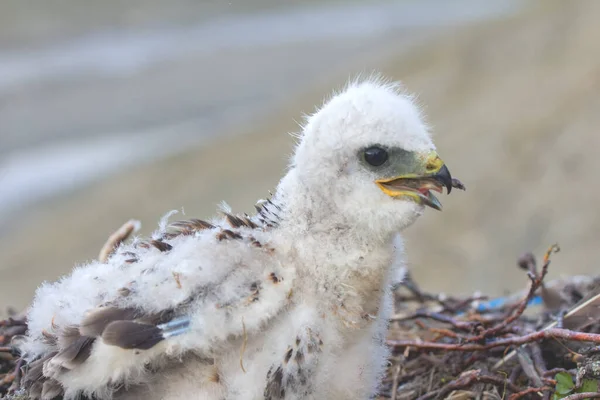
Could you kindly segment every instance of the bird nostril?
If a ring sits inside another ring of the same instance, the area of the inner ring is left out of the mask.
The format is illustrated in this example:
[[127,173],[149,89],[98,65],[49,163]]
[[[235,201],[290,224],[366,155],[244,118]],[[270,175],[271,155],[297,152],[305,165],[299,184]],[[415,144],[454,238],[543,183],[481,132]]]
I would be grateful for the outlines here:
[[440,165],[440,161],[439,157],[435,159],[430,161],[426,164],[426,171],[429,172],[435,172],[439,169]]

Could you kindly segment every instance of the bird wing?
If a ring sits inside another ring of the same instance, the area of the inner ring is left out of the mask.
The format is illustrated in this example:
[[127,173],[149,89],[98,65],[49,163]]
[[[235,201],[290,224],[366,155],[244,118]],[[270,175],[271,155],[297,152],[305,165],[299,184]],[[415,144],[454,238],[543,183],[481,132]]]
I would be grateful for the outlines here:
[[211,358],[230,341],[257,333],[288,304],[295,273],[293,268],[284,266],[276,249],[269,243],[270,231],[246,218],[227,215],[222,225],[193,220],[174,223],[154,239],[121,246],[105,263],[95,262],[78,268],[69,276],[54,284],[46,284],[39,289],[29,315],[29,333],[23,348],[30,362],[23,381],[32,398],[47,398],[62,386],[68,395],[102,395],[103,391],[109,391],[119,385],[143,381],[150,366],[154,366],[167,357],[178,357],[190,350]]

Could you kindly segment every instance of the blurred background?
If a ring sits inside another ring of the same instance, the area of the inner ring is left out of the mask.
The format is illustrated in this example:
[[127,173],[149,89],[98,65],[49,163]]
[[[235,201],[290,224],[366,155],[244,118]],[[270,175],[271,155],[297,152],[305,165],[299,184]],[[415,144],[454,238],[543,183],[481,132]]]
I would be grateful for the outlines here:
[[469,190],[443,198],[445,212],[430,211],[406,233],[408,261],[416,280],[426,290],[462,294],[482,290],[496,295],[524,287],[526,280],[514,261],[526,250],[541,254],[551,243],[560,242],[563,251],[554,257],[551,274],[596,273],[600,212],[597,165],[600,118],[600,1],[454,0],[293,1],[273,0],[148,0],[85,2],[70,0],[3,0],[0,5],[0,307],[24,308],[41,281],[55,279],[78,263],[95,258],[108,235],[131,217],[143,221],[142,234],[150,234],[162,214],[174,208],[196,217],[211,217],[222,199],[239,212],[252,211],[255,200],[265,197],[282,175],[294,141],[287,133],[296,131],[303,114],[312,112],[322,99],[357,74],[379,71],[417,93],[431,122],[440,154]]

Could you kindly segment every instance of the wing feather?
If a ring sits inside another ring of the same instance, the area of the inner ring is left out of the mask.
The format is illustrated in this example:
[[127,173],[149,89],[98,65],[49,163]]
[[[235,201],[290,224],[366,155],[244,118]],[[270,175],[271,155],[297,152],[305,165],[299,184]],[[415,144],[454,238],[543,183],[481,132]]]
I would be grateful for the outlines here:
[[31,364],[24,378],[31,396],[38,398],[56,394],[57,387],[63,387],[67,393],[99,397],[124,384],[141,383],[148,378],[149,369],[156,370],[166,358],[180,357],[191,351],[213,357],[215,348],[226,348],[228,342],[237,337],[255,334],[288,303],[295,271],[285,267],[276,250],[270,245],[268,230],[247,218],[226,214],[222,227],[197,220],[179,221],[166,228],[163,235],[154,236],[154,240],[121,245],[104,264],[94,263],[76,269],[71,276],[39,290],[30,313],[30,329],[24,349]]

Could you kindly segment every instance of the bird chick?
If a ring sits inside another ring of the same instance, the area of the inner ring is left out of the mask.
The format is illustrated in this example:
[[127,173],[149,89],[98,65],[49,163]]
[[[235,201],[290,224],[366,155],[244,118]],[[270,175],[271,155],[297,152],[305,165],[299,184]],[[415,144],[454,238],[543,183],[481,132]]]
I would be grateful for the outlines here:
[[440,210],[441,204],[432,191],[452,190],[453,182],[450,172],[439,157],[417,105],[397,84],[370,79],[349,84],[306,120],[287,171],[271,198],[260,203],[254,216],[239,216],[229,213],[208,222],[196,219],[163,224],[151,239],[121,244],[107,259],[80,266],[55,283],[45,283],[38,289],[28,316],[29,330],[21,348],[28,365],[22,382],[30,398],[159,399],[367,399],[375,394],[385,369],[388,350],[385,344],[386,322],[392,310],[391,288],[401,275],[402,243],[397,233],[411,225],[427,207]]

